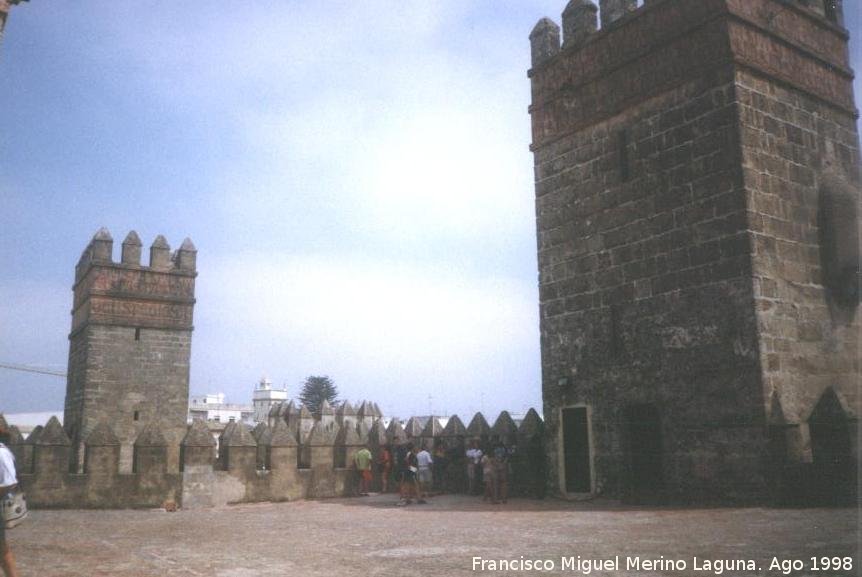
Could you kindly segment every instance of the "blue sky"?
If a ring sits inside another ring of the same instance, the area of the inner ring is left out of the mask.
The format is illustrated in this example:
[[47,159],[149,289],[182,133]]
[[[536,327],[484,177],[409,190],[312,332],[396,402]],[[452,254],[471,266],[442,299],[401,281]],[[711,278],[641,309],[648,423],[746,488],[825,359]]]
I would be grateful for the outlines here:
[[[374,398],[388,414],[460,413],[541,408],[533,196],[528,105],[529,30],[545,14],[558,21],[564,0],[319,1],[260,1],[229,5],[208,2],[33,1],[13,9],[0,55],[0,236],[0,361],[65,370],[74,263],[99,226],[110,228],[117,244],[134,228],[147,245],[161,233],[176,248],[187,235],[197,244],[199,270],[191,381],[192,393],[225,392],[232,402],[246,402],[262,373],[294,392],[307,374],[330,374],[347,399]],[[65,380],[0,370],[0,412],[62,409]],[[850,13],[852,33],[859,29],[858,14]],[[852,48],[857,69],[858,43]]]

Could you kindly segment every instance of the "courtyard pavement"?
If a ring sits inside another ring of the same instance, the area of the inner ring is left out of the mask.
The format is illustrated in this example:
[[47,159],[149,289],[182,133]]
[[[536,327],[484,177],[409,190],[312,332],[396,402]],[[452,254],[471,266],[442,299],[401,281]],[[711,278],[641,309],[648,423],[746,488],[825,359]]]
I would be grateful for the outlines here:
[[[236,577],[336,576],[583,575],[586,571],[563,567],[563,558],[620,560],[618,569],[593,570],[590,575],[716,575],[716,570],[702,571],[702,561],[730,558],[755,561],[757,570],[725,570],[723,576],[784,574],[779,570],[768,570],[773,558],[803,561],[807,567],[790,575],[859,575],[859,570],[813,571],[810,556],[852,557],[855,565],[859,562],[859,515],[856,509],[696,509],[630,508],[611,503],[514,500],[504,505],[491,505],[463,495],[436,497],[428,504],[396,508],[394,495],[359,498],[272,504],[252,504],[197,511],[33,511],[26,523],[7,534],[23,577],[162,577],[185,576]],[[555,567],[548,571],[513,571],[473,570],[473,558],[519,560],[522,555],[525,560],[551,560]],[[630,558],[685,561],[687,569],[627,567]],[[701,561],[700,571],[692,565],[695,555]]]

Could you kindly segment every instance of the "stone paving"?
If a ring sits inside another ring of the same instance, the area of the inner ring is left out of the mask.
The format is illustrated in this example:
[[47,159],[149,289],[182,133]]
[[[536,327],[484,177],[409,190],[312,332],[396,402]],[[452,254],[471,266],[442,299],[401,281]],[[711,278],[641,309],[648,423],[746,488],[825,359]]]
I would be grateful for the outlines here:
[[[813,556],[853,556],[858,564],[859,516],[855,509],[699,509],[629,508],[612,503],[514,500],[505,505],[487,505],[465,496],[436,497],[427,505],[396,507],[393,495],[273,504],[252,504],[197,511],[34,511],[26,523],[8,534],[23,577],[139,577],[158,576],[257,577],[364,575],[411,576],[442,575],[583,575],[584,571],[562,569],[562,556],[611,559],[621,555],[620,570],[592,571],[592,575],[716,575],[715,571],[693,571],[692,559],[736,558],[757,560],[759,571],[724,571],[723,576],[783,574],[767,570],[772,557],[806,560]],[[472,571],[473,556],[490,560],[517,559],[521,557],[554,561],[552,571]],[[688,569],[657,571],[626,569],[626,556],[686,560]],[[809,568],[793,575],[859,574],[858,570],[814,573]]]

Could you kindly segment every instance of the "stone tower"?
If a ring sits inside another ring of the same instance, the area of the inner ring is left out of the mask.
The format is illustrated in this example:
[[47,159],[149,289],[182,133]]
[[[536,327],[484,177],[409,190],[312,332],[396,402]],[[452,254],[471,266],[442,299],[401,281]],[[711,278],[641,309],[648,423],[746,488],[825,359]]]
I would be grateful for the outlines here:
[[196,270],[196,249],[188,238],[173,255],[164,237],[158,235],[150,249],[149,266],[141,266],[141,241],[133,230],[123,242],[120,262],[112,261],[113,239],[105,228],[97,232],[83,253],[76,268],[65,409],[64,426],[76,449],[78,468],[82,460],[81,442],[102,420],[111,426],[121,442],[121,471],[131,472],[134,442],[144,429],[154,423],[169,445],[169,468],[177,470],[178,446],[186,432],[188,404],[190,358]]
[[802,500],[806,502],[853,498],[858,454],[859,376],[859,149],[848,47],[840,0],[647,0],[640,8],[634,0],[571,0],[563,13],[562,26],[543,18],[532,31],[532,123],[539,261],[543,390],[551,489],[564,495],[602,494],[639,499]]

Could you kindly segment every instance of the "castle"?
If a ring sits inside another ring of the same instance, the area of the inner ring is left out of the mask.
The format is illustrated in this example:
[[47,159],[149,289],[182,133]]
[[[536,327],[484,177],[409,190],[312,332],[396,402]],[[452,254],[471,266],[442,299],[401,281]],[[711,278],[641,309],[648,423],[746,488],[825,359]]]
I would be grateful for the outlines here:
[[458,455],[471,437],[515,448],[511,466],[515,493],[541,495],[544,489],[571,499],[599,495],[642,501],[853,502],[857,497],[859,390],[859,142],[841,3],[835,0],[647,0],[642,7],[634,0],[571,0],[562,14],[562,28],[543,18],[531,32],[532,140],[535,168],[544,418],[531,410],[519,427],[505,410],[491,427],[480,412],[467,425],[453,416],[444,428],[435,420],[385,423],[377,404],[323,406],[319,419],[291,402],[271,405],[266,423],[250,431],[239,422],[227,425],[217,448],[204,423],[185,424],[197,250],[188,239],[174,254],[161,236],[151,245],[149,266],[140,264],[141,242],[133,232],[124,240],[120,263],[112,261],[113,239],[105,229],[95,235],[76,268],[64,430],[56,419],[12,445],[21,466],[20,480],[34,506],[151,507],[172,499],[187,507],[342,495],[350,491],[352,455],[362,446],[442,443]]
[[544,413],[551,489],[572,497],[600,494],[638,500],[799,501],[806,503],[855,499],[858,456],[859,376],[859,152],[848,45],[840,2],[817,0],[647,0],[640,8],[635,0],[571,0],[562,15],[562,28],[544,18],[532,30],[531,108],[537,220]]
[[[190,357],[196,271],[196,248],[188,238],[173,254],[165,238],[158,236],[151,246],[148,266],[141,265],[141,240],[133,230],[123,241],[120,262],[113,261],[113,239],[105,228],[93,236],[76,266],[64,425],[55,416],[44,426],[36,427],[26,440],[12,427],[19,481],[35,507],[91,507],[100,508],[157,507],[172,501],[188,508],[215,506],[239,502],[278,501],[346,495],[354,491],[353,455],[366,445],[376,453],[386,444],[394,448],[411,443],[432,447],[440,445],[460,456],[469,438],[523,448],[512,460],[513,493],[538,493],[543,489],[542,456],[543,423],[537,412],[530,411],[519,427],[505,410],[492,425],[478,412],[467,426],[455,415],[443,426],[433,417],[424,423],[413,417],[404,424],[393,418],[386,427],[379,405],[365,401],[355,410],[348,401],[334,408],[324,403],[316,419],[306,407],[261,395],[269,409],[265,420],[250,431],[242,422],[229,422],[217,442],[202,419],[187,425]],[[457,486],[464,484],[465,464],[455,458],[446,476]],[[266,380],[258,389],[269,392]]]

